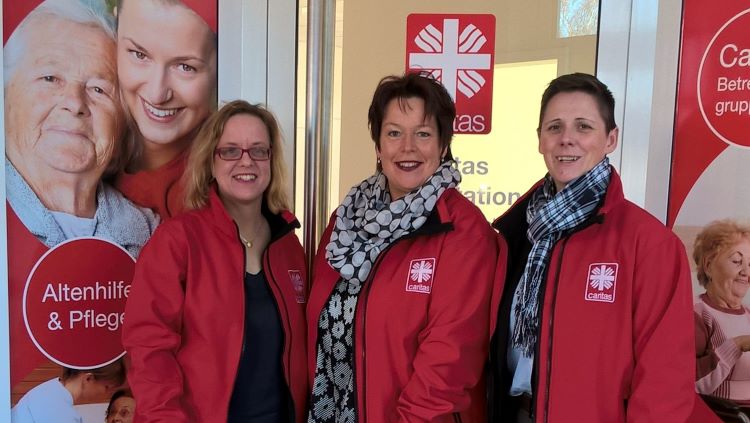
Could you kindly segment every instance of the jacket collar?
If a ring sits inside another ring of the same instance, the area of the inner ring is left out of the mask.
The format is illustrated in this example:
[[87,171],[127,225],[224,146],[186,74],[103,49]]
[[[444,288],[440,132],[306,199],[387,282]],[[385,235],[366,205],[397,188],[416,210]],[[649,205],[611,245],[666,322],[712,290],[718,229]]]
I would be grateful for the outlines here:
[[443,192],[432,211],[427,217],[427,219],[421,227],[415,231],[401,238],[407,238],[422,235],[428,235],[451,231],[454,228],[446,202],[447,197],[457,192],[453,187]]
[[[544,182],[544,178],[538,181],[504,213],[493,221],[492,226],[502,234],[506,234],[515,232],[519,226],[525,228],[528,226],[526,222],[526,211],[533,192],[539,188]],[[609,212],[625,200],[621,178],[614,167],[610,166],[611,174],[610,181],[602,204],[590,219],[594,219],[594,223],[598,222],[601,223]]]
[[[223,233],[231,237],[238,237],[237,227],[233,219],[227,211],[218,193],[218,189],[215,184],[210,188],[208,203],[206,207],[211,223],[215,226]],[[277,214],[273,214],[267,207],[264,199],[261,207],[263,215],[265,216],[271,229],[272,239],[277,238],[301,226],[295,216],[289,210],[283,210]]]

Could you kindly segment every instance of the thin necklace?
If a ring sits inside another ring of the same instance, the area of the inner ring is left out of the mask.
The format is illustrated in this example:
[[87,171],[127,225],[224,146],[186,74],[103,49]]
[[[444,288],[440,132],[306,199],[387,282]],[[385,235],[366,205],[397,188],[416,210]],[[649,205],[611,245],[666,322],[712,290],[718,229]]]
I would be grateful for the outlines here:
[[242,234],[238,232],[239,236],[241,240],[247,247],[248,248],[252,248],[253,242],[252,240],[249,240],[245,238]]

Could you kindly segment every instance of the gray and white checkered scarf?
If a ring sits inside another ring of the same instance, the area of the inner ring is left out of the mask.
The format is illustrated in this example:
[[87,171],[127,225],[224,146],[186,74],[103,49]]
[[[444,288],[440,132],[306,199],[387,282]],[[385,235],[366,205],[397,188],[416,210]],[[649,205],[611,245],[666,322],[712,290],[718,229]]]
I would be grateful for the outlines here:
[[566,233],[586,221],[594,212],[603,199],[609,184],[611,171],[609,165],[609,161],[606,157],[588,172],[570,183],[556,194],[554,182],[548,173],[542,186],[534,192],[527,208],[526,218],[528,225],[527,236],[532,245],[516,294],[514,312],[515,322],[511,339],[512,347],[521,350],[526,357],[532,357],[538,340],[540,287],[545,276],[554,244]]

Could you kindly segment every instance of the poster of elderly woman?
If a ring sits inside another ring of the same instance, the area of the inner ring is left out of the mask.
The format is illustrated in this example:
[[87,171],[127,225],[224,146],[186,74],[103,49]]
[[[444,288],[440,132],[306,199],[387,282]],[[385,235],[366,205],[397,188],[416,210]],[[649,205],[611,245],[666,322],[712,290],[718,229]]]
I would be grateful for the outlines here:
[[729,408],[740,408],[746,415],[750,414],[750,355],[744,353],[750,351],[750,308],[743,303],[750,286],[750,226],[734,220],[726,219],[712,222],[705,226],[696,237],[693,247],[693,253],[698,281],[705,290],[698,298],[694,306],[695,318],[697,369],[696,380],[696,389],[719,414],[724,417]]
[[[53,415],[63,422],[102,421],[110,395],[125,384],[126,359],[120,336],[136,258],[159,223],[179,209],[181,191],[175,188],[185,166],[181,160],[192,135],[215,106],[217,1],[128,1],[127,21],[117,21],[122,0],[31,0],[3,2],[3,53],[6,192],[11,405],[13,421],[46,421],[33,416]],[[200,45],[182,61],[162,57],[162,51],[176,48],[171,38],[181,37],[180,31],[192,33]],[[170,86],[158,85],[144,76],[156,74],[143,69],[151,62],[182,79]],[[143,40],[156,15],[161,20],[160,37]],[[176,161],[168,170],[139,176],[126,170],[155,170]],[[124,40],[118,39],[118,24],[130,31]],[[124,58],[130,58],[126,71],[120,72]]]

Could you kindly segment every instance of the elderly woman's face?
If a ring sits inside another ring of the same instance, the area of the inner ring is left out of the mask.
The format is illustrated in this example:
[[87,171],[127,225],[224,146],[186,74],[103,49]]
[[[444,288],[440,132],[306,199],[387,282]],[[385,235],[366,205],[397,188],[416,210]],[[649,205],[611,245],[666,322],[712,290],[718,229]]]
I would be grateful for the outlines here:
[[710,280],[706,286],[709,296],[716,298],[733,308],[739,307],[750,286],[750,241],[742,237],[742,239],[719,252],[707,265],[706,272]]
[[568,183],[588,172],[617,147],[618,128],[608,132],[594,97],[587,93],[575,91],[573,92],[562,92],[554,96],[547,104],[539,130],[539,151],[543,156],[546,165],[559,193]]
[[7,87],[5,103],[8,155],[12,162],[34,162],[22,167],[41,167],[68,174],[90,174],[98,180],[111,159],[114,148],[124,128],[124,120],[118,99],[115,62],[115,42],[101,30],[90,26],[56,18],[39,18],[29,23],[24,53]]
[[424,101],[419,98],[410,98],[406,99],[394,99],[389,102],[386,108],[381,128],[380,140],[380,147],[376,154],[381,161],[383,172],[387,179],[391,198],[395,200],[402,197],[422,185],[437,169],[446,153],[446,149],[440,149],[439,137],[436,119],[432,117],[425,119],[424,108]]
[[217,51],[214,34],[205,22],[186,6],[166,4],[158,1],[132,0],[125,2],[119,17],[117,54],[119,78],[125,102],[139,130],[146,142],[162,145],[186,141],[207,117],[212,110],[216,84]]
[[112,404],[106,419],[106,423],[132,423],[135,410],[135,401],[132,397],[122,396],[114,400],[116,401]]

